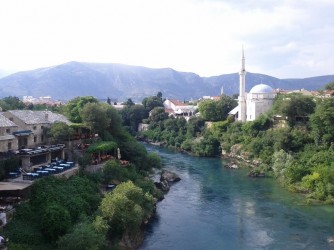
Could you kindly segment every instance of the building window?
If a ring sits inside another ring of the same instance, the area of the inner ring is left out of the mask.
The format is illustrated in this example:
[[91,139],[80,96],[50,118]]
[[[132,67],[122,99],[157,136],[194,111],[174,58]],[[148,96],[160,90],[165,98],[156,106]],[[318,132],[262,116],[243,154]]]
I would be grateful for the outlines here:
[[6,133],[9,134],[11,132],[10,129],[6,129]]
[[8,150],[11,150],[12,148],[12,143],[10,142],[8,142]]
[[38,128],[35,126],[33,126],[33,130],[36,130]]
[[44,126],[42,124],[41,129],[44,129]]
[[41,136],[41,141],[44,142],[44,135]]
[[34,141],[36,144],[37,140],[37,136],[34,136]]

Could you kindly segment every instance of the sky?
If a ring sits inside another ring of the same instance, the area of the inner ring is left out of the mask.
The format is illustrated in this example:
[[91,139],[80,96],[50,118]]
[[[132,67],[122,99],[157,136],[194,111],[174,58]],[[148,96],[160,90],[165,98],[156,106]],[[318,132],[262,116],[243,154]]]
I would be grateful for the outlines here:
[[246,58],[246,71],[265,74],[281,78],[302,78],[323,75],[334,74],[334,20],[333,16],[334,0],[121,0],[0,0],[0,69],[11,72],[47,67],[72,61],[104,63],[117,63],[155,68],[172,68],[179,71],[193,72],[201,76],[211,76],[239,72],[241,65],[241,52],[243,46]]

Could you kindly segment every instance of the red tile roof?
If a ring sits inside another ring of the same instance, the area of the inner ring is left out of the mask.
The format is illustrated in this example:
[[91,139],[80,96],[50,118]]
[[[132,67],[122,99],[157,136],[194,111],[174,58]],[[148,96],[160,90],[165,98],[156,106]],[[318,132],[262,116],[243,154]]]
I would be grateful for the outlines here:
[[170,99],[170,103],[171,101],[174,105],[179,106],[188,106],[188,104],[186,104],[178,100],[172,99]]

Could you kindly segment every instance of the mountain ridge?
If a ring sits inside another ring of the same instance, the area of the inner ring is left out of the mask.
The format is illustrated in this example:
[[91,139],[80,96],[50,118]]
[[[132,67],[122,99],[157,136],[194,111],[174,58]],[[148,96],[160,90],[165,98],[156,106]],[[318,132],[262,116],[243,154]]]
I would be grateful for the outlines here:
[[[135,101],[140,101],[145,97],[154,95],[160,91],[164,97],[182,100],[197,99],[205,95],[216,96],[221,94],[221,89],[223,89],[225,94],[230,95],[238,93],[239,85],[239,77],[238,73],[233,73],[207,77],[202,77],[194,73],[177,71],[171,68],[152,68],[113,63],[92,63],[71,61],[70,62],[54,66],[19,72],[0,78],[0,97],[10,96],[32,96],[36,97],[50,95],[53,99],[68,100],[78,96],[91,95],[103,99],[108,97],[118,100],[125,100],[129,97]],[[324,87],[328,83],[334,81],[334,75],[318,76],[300,79],[281,79],[264,74],[247,72],[246,77],[246,91],[248,91],[257,84],[264,83],[274,88],[287,89],[297,89],[318,90]]]

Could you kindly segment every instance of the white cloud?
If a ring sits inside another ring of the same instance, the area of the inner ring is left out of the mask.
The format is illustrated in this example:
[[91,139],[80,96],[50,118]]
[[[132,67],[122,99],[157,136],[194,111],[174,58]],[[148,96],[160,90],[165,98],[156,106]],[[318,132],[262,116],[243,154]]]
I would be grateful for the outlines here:
[[244,1],[220,0],[187,0],[181,1],[173,0],[165,1],[145,0],[141,1],[131,0],[54,0],[5,0],[0,2],[0,68],[5,69],[11,68],[20,70],[52,65],[74,60],[90,62],[112,62],[153,67],[169,67],[183,71],[190,71],[206,76],[237,72],[240,66],[240,56],[242,43],[245,47],[247,64],[247,70],[282,77],[305,77],[314,75],[331,74],[332,70],[326,63],[334,63],[329,55],[333,52],[334,24],[330,12],[334,6],[333,1],[327,0],[315,1],[305,0],[298,1],[288,0],[277,1],[271,0],[248,0]]

